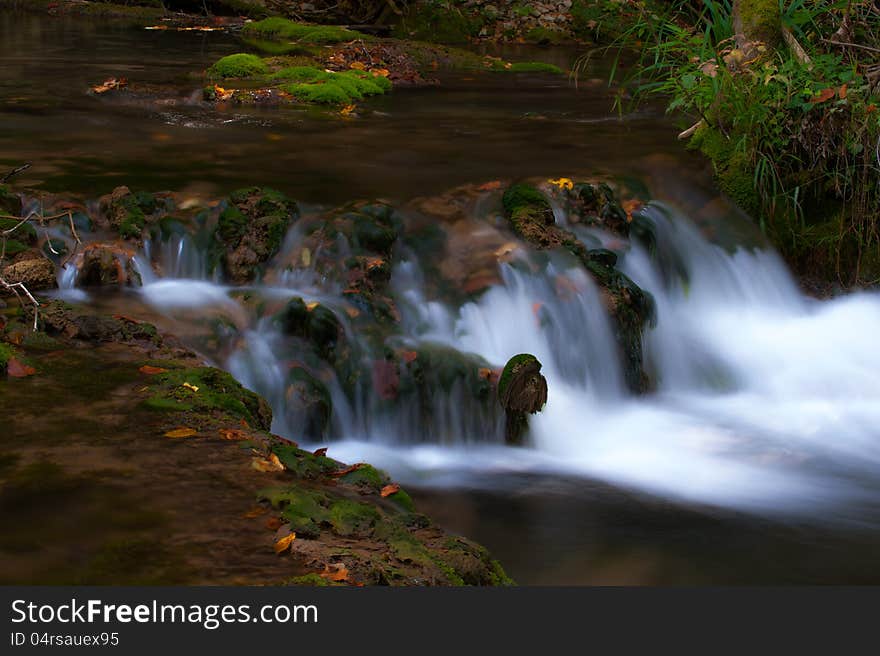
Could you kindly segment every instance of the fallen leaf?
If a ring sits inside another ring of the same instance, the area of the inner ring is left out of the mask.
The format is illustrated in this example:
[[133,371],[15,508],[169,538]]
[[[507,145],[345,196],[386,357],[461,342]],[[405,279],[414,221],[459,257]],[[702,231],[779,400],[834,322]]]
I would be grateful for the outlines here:
[[271,454],[268,458],[258,457],[252,458],[252,467],[257,470],[263,472],[272,472],[283,471],[285,468],[275,454]]
[[336,478],[340,477],[358,470],[359,469],[364,466],[364,463],[358,463],[343,469],[329,474],[329,476]]
[[127,80],[124,78],[108,78],[101,84],[91,87],[91,89],[94,93],[101,94],[110,90],[122,88],[127,85]]
[[239,429],[219,429],[218,431],[223,439],[228,440],[236,441],[240,441],[250,439],[250,435],[244,431]]
[[7,363],[7,374],[14,378],[24,378],[35,374],[36,370],[32,367],[19,362],[15,357],[10,357]]
[[194,392],[198,392],[199,391],[199,387],[191,384],[187,382],[184,382],[181,386],[185,388],[189,389]]
[[570,190],[573,189],[573,181],[568,178],[561,178],[557,179],[551,179],[547,181],[560,189]]
[[[296,535],[293,531],[290,534],[282,538],[275,543],[275,552],[279,555],[289,549],[291,545],[295,539]],[[347,570],[346,575],[347,577]]]
[[357,61],[350,63],[350,67],[351,69],[360,70],[365,70],[366,66],[361,62]]
[[[139,325],[145,322],[130,317],[125,315],[117,314],[112,315],[114,319],[119,320],[125,321]],[[114,248],[112,249],[117,252],[128,255],[128,252],[123,249],[119,248],[120,249]]]
[[356,308],[348,307],[346,307],[345,310],[349,317],[353,319],[358,317],[360,313]]
[[311,253],[310,249],[306,247],[302,249],[301,256],[301,260],[304,267],[309,267],[311,263]]
[[370,71],[374,77],[387,77],[390,75],[390,71],[388,69],[381,68],[377,69],[373,69]]
[[820,91],[818,95],[810,99],[810,102],[816,104],[825,102],[837,95],[837,89],[833,88],[827,88],[821,91]]
[[409,350],[405,350],[400,353],[402,359],[405,363],[409,364],[413,362],[417,359],[418,355],[416,351]]
[[348,116],[352,114],[356,109],[356,105],[352,104],[344,106],[339,112],[341,116]]
[[325,579],[336,582],[346,581],[348,578],[349,572],[342,562],[338,564],[334,564],[334,568],[331,571],[330,566],[325,565],[324,571],[320,573],[320,576]]
[[380,494],[384,498],[396,493],[400,490],[400,485],[395,483],[386,485],[382,488]]
[[264,514],[269,510],[265,507],[259,506],[243,514],[242,517],[247,518],[255,518]]
[[314,301],[306,304],[306,306],[307,310],[311,312],[313,310],[319,305],[319,303]]
[[847,96],[847,84],[843,84],[839,89],[838,94],[840,99],[845,99]]
[[326,456],[327,451],[327,447],[323,447],[318,449],[313,452],[313,455],[317,456],[322,457]]
[[282,520],[277,517],[271,517],[266,520],[265,524],[266,528],[273,531],[277,531],[283,524]]
[[477,187],[477,191],[492,191],[501,188],[502,184],[500,181],[496,180],[494,181],[490,181],[482,184]]
[[190,428],[177,428],[179,429],[174,429],[165,433],[164,436],[171,438],[186,438],[191,437],[198,434],[198,431]]
[[164,373],[168,370],[160,367],[156,367],[148,365],[145,365],[139,368],[139,370],[142,373],[149,375],[155,375]]

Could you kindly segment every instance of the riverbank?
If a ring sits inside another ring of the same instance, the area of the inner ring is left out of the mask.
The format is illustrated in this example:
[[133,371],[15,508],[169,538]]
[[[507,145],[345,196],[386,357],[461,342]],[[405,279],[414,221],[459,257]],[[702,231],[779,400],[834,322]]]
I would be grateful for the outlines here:
[[7,529],[0,544],[4,556],[0,579],[5,584],[383,585],[494,585],[510,583],[500,566],[479,545],[441,530],[417,511],[405,491],[369,464],[345,465],[323,454],[305,451],[268,431],[272,413],[265,401],[240,386],[226,373],[203,366],[201,359],[148,324],[127,317],[99,315],[52,301],[41,308],[41,331],[33,333],[14,303],[2,310],[3,377],[0,383],[5,431],[0,446],[0,513]]

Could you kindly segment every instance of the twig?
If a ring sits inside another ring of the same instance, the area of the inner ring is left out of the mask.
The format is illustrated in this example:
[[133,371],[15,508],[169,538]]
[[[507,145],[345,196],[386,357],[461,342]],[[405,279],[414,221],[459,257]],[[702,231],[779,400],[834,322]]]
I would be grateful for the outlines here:
[[871,52],[876,53],[880,53],[880,48],[877,48],[869,46],[847,42],[843,42],[829,39],[824,39],[823,37],[822,41],[830,44],[845,47],[851,47],[865,50]]
[[31,163],[25,163],[25,164],[16,168],[9,172],[4,176],[0,180],[0,185],[5,183],[14,176],[26,170],[31,167]]
[[705,120],[701,119],[689,128],[683,131],[676,137],[680,140],[684,140],[689,138],[701,127],[705,124]]
[[811,67],[811,59],[804,49],[799,43],[792,32],[788,28],[784,27],[782,29],[782,35],[784,40],[798,61],[802,64],[808,67]]

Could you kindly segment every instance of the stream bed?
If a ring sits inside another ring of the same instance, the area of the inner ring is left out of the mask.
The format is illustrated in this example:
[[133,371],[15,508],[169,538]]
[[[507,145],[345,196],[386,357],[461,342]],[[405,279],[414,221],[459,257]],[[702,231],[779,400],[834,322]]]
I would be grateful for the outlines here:
[[[821,302],[807,297],[750,220],[713,190],[706,163],[676,142],[676,124],[657,109],[617,115],[604,82],[611,61],[594,61],[576,85],[566,77],[439,71],[439,86],[400,90],[363,104],[354,119],[294,108],[221,108],[201,104],[199,73],[215,59],[241,49],[232,34],[153,32],[89,21],[2,14],[0,23],[0,167],[34,163],[17,184],[95,199],[123,184],[135,189],[170,190],[199,199],[251,185],[270,185],[300,202],[304,220],[356,199],[381,198],[392,204],[410,233],[433,215],[452,243],[442,264],[415,246],[397,250],[388,283],[401,318],[394,348],[466,354],[499,368],[515,353],[535,354],[550,385],[548,406],[531,420],[526,448],[505,446],[502,417],[471,401],[455,383],[437,389],[429,419],[414,402],[391,403],[368,385],[349,390],[329,380],[333,411],[319,445],[344,462],[373,462],[406,486],[426,515],[492,550],[516,581],[527,584],[879,583],[880,574],[880,348],[880,296],[865,291]],[[292,274],[287,264],[301,256],[307,236],[293,227],[259,283],[236,287],[208,272],[207,253],[194,239],[178,236],[145,245],[131,260],[142,286],[116,289],[82,287],[75,268],[60,273],[56,296],[155,322],[269,400],[275,413],[274,431],[302,442],[303,417],[291,408],[287,372],[299,356],[271,315],[294,297],[331,308],[367,361],[381,358],[351,328],[342,289],[307,268]],[[494,260],[485,291],[453,301],[438,291],[437,268],[448,278],[507,243],[493,181],[560,177],[613,177],[651,197],[645,212],[657,231],[656,253],[579,224],[561,208],[554,208],[556,224],[572,230],[584,244],[621,252],[617,267],[653,297],[657,317],[644,334],[645,363],[656,384],[646,396],[627,391],[606,310],[593,282],[568,260],[527,251]],[[180,89],[175,99],[122,103],[86,94],[89,87],[113,75]],[[520,54],[570,67],[581,52],[534,49]],[[205,340],[205,316],[225,329]],[[446,215],[437,209],[459,203],[465,209]]]

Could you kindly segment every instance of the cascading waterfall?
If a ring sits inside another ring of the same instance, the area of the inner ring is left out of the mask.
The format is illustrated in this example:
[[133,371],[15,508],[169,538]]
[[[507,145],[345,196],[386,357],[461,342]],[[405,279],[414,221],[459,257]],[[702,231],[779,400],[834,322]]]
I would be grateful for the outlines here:
[[[880,325],[880,296],[863,292],[820,303],[802,296],[780,259],[770,250],[722,247],[708,241],[692,223],[669,208],[654,203],[643,210],[657,229],[654,250],[577,225],[567,226],[590,246],[603,245],[620,250],[619,268],[654,297],[658,322],[644,336],[645,365],[655,385],[651,394],[633,397],[625,389],[611,324],[598,289],[582,268],[559,256],[537,258],[525,253],[500,266],[501,281],[470,302],[454,307],[430,296],[419,260],[409,251],[393,270],[391,287],[401,312],[401,332],[391,340],[395,349],[446,348],[480,357],[496,369],[517,352],[534,353],[543,364],[549,387],[549,404],[530,423],[530,446],[522,448],[503,447],[503,417],[473,402],[461,386],[435,391],[429,420],[414,397],[389,403],[378,396],[367,379],[348,389],[332,374],[325,381],[333,405],[328,431],[334,456],[346,461],[369,461],[389,469],[398,480],[425,485],[503,485],[512,472],[587,477],[674,498],[759,512],[809,513],[876,522],[876,473],[880,463],[880,351],[873,342]],[[265,283],[246,288],[225,286],[208,277],[205,255],[185,236],[148,247],[134,262],[144,284],[139,293],[146,303],[176,320],[211,324],[217,346],[201,350],[272,403],[276,431],[298,439],[303,418],[289,407],[288,371],[299,355],[260,302],[243,303],[241,294],[259,296],[274,311],[294,296],[332,308],[355,349],[352,357],[365,368],[383,357],[351,328],[337,282],[322,280],[309,267],[298,273],[270,269]],[[294,227],[282,251],[295,252],[299,237]],[[567,225],[564,209],[555,207],[556,221]],[[74,285],[75,273],[65,272],[65,284]]]

